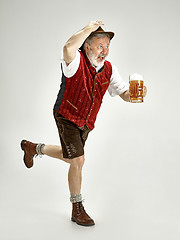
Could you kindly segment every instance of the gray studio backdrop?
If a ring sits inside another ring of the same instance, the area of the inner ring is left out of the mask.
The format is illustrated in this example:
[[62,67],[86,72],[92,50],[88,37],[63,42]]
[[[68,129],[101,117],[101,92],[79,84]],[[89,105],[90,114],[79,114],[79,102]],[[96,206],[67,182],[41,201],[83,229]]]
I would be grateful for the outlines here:
[[[180,236],[180,199],[179,124],[180,120],[179,111],[179,96],[180,82],[179,59],[179,40],[180,2],[175,0],[137,0],[87,1],[79,0],[75,1],[47,0],[0,0],[1,46],[0,78],[1,84],[0,102],[1,106],[1,126],[0,191],[0,240],[25,240],[74,239],[87,239],[112,238],[112,234],[122,240],[178,240]],[[96,220],[96,226],[92,228],[84,228],[70,222],[71,207],[67,181],[68,165],[60,161],[46,157],[36,158],[34,168],[27,170],[23,164],[22,159],[23,154],[20,148],[20,142],[23,138],[36,142],[59,145],[59,139],[52,113],[53,106],[59,89],[61,75],[60,66],[60,59],[62,46],[71,35],[85,26],[90,20],[104,20],[104,29],[114,31],[116,37],[111,41],[110,53],[108,59],[117,66],[122,77],[127,81],[130,74],[137,72],[144,75],[145,83],[148,89],[148,94],[143,104],[132,104],[124,102],[119,97],[111,98],[107,92],[104,98],[103,104],[98,116],[95,129],[90,133],[85,150],[86,161],[83,171],[83,181],[82,192],[87,211]]]

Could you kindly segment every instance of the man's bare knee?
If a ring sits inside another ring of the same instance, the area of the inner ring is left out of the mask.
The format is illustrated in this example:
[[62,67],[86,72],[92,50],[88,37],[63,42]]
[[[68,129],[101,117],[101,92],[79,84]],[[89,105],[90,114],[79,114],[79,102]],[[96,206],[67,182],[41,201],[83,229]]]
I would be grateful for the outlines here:
[[82,169],[85,159],[83,154],[82,156],[77,157],[69,160],[72,162],[70,163],[71,165],[72,166],[80,170]]

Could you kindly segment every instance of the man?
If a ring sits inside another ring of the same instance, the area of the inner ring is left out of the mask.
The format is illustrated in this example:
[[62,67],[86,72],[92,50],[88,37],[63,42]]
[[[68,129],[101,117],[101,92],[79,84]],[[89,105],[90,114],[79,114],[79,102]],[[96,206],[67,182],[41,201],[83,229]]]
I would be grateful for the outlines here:
[[66,43],[63,48],[62,73],[62,80],[59,93],[54,108],[54,115],[59,133],[61,143],[61,147],[59,146],[41,144],[37,144],[24,140],[21,143],[21,147],[24,152],[24,163],[30,169],[33,165],[33,158],[36,154],[40,155],[44,154],[54,158],[60,159],[70,164],[68,179],[70,194],[70,200],[72,203],[72,216],[71,220],[80,225],[87,226],[91,226],[95,224],[93,219],[85,212],[82,202],[81,189],[81,174],[83,165],[85,160],[84,155],[84,146],[89,133],[94,127],[96,117],[101,105],[102,99],[107,89],[112,97],[118,95],[124,100],[128,102],[129,100],[129,93],[127,83],[123,81],[118,73],[117,68],[109,62],[105,60],[109,52],[110,41],[114,36],[114,32],[106,32],[102,29],[103,21],[91,21],[88,25],[78,32],[73,35]]

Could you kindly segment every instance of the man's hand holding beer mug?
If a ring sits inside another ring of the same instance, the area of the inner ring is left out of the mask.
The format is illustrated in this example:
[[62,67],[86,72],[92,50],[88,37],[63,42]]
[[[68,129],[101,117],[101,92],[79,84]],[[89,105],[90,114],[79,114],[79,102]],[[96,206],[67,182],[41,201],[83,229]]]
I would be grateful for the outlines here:
[[144,101],[144,97],[146,97],[147,93],[147,88],[148,87],[144,86],[143,76],[139,74],[135,73],[129,76],[129,90],[128,90],[119,96],[122,98],[122,99],[128,102],[137,103],[142,103]]

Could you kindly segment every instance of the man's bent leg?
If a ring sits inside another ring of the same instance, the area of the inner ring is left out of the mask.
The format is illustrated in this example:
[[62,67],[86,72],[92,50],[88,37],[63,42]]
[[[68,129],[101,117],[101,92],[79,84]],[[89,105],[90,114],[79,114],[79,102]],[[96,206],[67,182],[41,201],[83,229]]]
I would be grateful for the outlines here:
[[62,149],[60,146],[53,145],[49,145],[33,143],[29,141],[25,140],[22,140],[21,143],[21,147],[24,152],[24,156],[23,159],[26,166],[26,167],[30,168],[32,167],[34,162],[33,159],[35,155],[44,155],[44,154],[51,157],[60,159],[68,163],[72,162],[69,160],[71,159],[63,158]]

